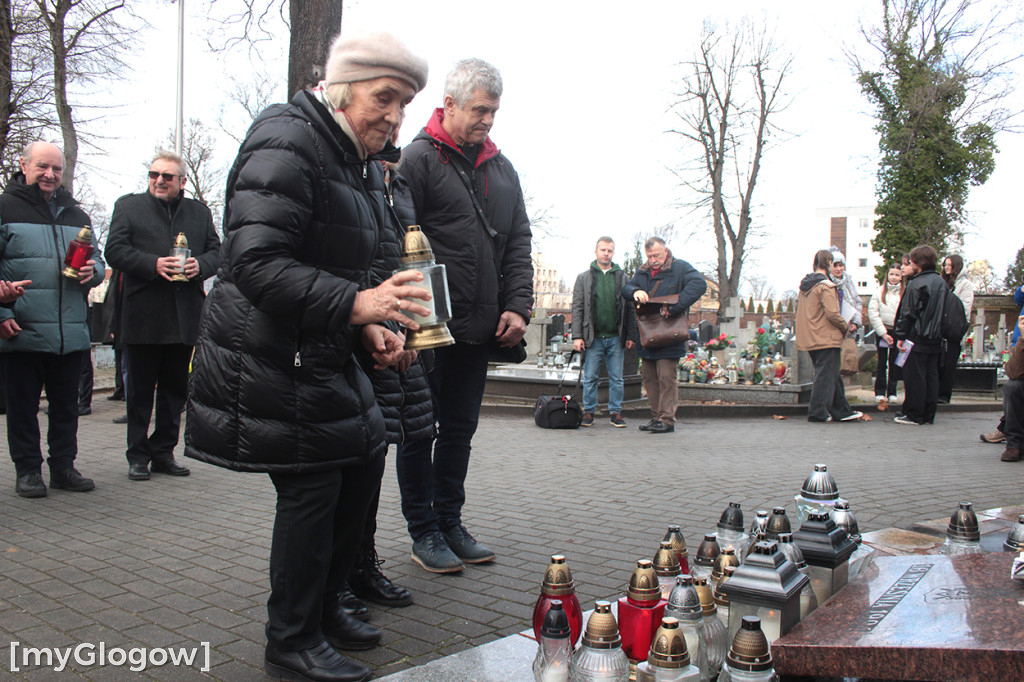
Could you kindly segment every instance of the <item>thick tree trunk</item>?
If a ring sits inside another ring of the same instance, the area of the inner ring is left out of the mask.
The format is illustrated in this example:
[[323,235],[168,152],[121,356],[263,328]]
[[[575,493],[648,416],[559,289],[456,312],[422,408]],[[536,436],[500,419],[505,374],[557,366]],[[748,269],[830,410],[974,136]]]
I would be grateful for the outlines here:
[[342,16],[342,0],[291,0],[289,8],[291,31],[289,53],[288,80],[288,91],[290,96],[317,83],[323,76],[323,69],[332,39],[340,32]]

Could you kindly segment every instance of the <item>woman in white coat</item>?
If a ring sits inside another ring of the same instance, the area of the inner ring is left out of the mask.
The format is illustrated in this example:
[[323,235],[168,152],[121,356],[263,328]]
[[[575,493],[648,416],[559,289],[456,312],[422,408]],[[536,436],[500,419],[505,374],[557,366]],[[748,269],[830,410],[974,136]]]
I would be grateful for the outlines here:
[[900,264],[894,264],[889,267],[886,280],[870,300],[868,307],[868,318],[877,338],[877,366],[875,380],[875,401],[880,402],[887,399],[891,403],[897,401],[897,384],[901,377],[901,369],[894,364],[898,353],[892,335],[896,315],[905,286],[903,282]]

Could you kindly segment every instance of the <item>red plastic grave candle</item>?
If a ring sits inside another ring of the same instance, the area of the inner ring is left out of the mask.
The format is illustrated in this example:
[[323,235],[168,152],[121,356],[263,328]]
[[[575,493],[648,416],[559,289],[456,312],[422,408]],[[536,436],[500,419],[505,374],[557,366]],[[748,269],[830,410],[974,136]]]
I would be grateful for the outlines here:
[[79,279],[80,275],[80,270],[85,267],[93,251],[91,232],[89,227],[85,225],[80,231],[74,240],[69,243],[64,262],[65,267],[62,272],[63,276],[72,279]]
[[667,601],[662,597],[657,575],[650,560],[638,560],[630,580],[626,596],[619,599],[618,604],[619,626],[623,650],[629,659],[635,662],[646,660],[654,635],[661,623]]
[[536,603],[533,616],[533,629],[535,637],[539,640],[544,619],[552,604],[556,600],[561,600],[563,608],[569,620],[573,649],[577,644],[582,633],[583,620],[581,607],[574,588],[574,581],[564,555],[552,555],[550,563],[545,573],[541,589],[541,594]]

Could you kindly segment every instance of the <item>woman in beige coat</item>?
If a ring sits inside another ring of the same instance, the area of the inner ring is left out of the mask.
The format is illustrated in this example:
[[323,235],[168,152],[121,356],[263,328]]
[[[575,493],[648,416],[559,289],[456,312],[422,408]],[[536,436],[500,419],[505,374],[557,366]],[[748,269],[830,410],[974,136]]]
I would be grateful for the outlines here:
[[839,300],[835,285],[829,279],[828,275],[832,262],[832,253],[827,250],[820,250],[814,255],[813,272],[805,277],[800,284],[796,320],[796,343],[798,350],[809,351],[814,368],[814,375],[808,415],[809,422],[856,421],[863,415],[853,410],[847,401],[840,371],[841,345],[849,325],[840,314]]

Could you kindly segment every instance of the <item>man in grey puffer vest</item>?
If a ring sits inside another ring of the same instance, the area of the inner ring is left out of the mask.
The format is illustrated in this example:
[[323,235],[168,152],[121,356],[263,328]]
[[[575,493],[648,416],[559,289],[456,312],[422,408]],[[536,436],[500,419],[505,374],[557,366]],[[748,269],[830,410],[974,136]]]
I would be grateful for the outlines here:
[[584,352],[583,427],[592,426],[598,401],[598,383],[602,364],[606,366],[608,378],[608,406],[611,426],[619,428],[626,427],[621,415],[624,388],[622,371],[623,365],[623,347],[633,349],[636,323],[633,308],[624,301],[619,293],[626,282],[626,274],[612,261],[615,245],[611,237],[601,236],[596,243],[595,260],[588,270],[578,275],[573,291],[571,330],[575,352]]
[[8,444],[17,475],[16,492],[26,498],[46,497],[48,491],[41,474],[42,462],[38,413],[40,396],[45,387],[49,408],[48,440],[50,487],[83,493],[94,488],[94,482],[82,476],[73,465],[77,455],[78,391],[83,355],[92,351],[86,318],[88,289],[104,281],[105,269],[92,235],[93,255],[73,278],[62,273],[67,248],[84,227],[91,227],[91,220],[61,183],[64,163],[62,151],[51,143],[35,142],[26,146],[20,161],[21,171],[12,177],[0,198],[0,279],[7,285],[0,290],[4,302],[0,310],[0,358],[5,374]]

